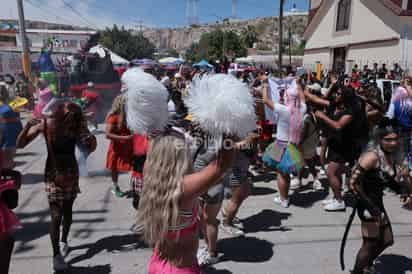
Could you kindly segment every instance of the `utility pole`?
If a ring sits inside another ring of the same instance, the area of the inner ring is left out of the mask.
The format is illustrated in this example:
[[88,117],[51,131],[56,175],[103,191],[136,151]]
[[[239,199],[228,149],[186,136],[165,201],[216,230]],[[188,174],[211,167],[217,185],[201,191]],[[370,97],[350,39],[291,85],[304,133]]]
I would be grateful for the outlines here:
[[290,27],[289,26],[288,33],[288,39],[289,55],[289,63],[291,67],[292,65],[292,32]]
[[282,77],[282,64],[283,38],[283,14],[284,0],[279,0],[280,7],[279,10],[279,50],[278,61],[280,77]]
[[23,1],[21,0],[17,0],[17,4],[19,20],[19,29],[20,37],[22,45],[22,61],[23,69],[25,76],[29,79],[31,79],[31,67],[30,56],[30,52],[26,35],[25,22],[24,16]]

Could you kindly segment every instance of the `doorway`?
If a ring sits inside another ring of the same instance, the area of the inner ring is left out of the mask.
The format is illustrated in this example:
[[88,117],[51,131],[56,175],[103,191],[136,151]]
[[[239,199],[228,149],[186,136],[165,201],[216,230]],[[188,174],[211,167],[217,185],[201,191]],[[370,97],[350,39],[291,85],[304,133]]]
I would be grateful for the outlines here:
[[337,48],[334,48],[333,51],[333,71],[339,74],[344,73],[345,73],[345,69],[346,53],[346,47],[341,47]]

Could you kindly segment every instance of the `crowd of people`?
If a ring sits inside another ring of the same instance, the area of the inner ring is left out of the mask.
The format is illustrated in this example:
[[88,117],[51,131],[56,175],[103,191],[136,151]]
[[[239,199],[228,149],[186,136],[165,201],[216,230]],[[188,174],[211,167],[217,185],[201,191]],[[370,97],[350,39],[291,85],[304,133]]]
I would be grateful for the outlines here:
[[[332,188],[333,197],[322,202],[323,209],[330,212],[346,210],[345,195],[356,199],[355,207],[362,222],[363,244],[357,256],[352,274],[369,273],[373,268],[374,261],[384,249],[393,244],[393,234],[383,201],[384,190],[388,187],[401,194],[403,207],[412,206],[412,150],[411,146],[412,124],[412,78],[396,76],[403,73],[398,66],[391,72],[376,65],[371,71],[366,66],[361,73],[355,65],[351,76],[341,76],[330,72],[323,81],[310,72],[301,69],[283,78],[277,78],[264,70],[248,74],[243,73],[221,78],[228,88],[235,88],[254,97],[252,104],[257,118],[255,128],[245,136],[228,135],[216,137],[206,130],[198,120],[199,115],[188,104],[192,90],[207,81],[206,86],[217,84],[206,67],[191,71],[181,70],[174,75],[160,74],[141,84],[141,89],[161,85],[166,93],[168,118],[167,126],[160,132],[134,132],[130,123],[131,110],[127,107],[133,76],[122,80],[124,86],[120,95],[116,97],[106,119],[106,137],[111,141],[107,151],[106,168],[111,171],[112,191],[118,198],[131,196],[138,216],[132,229],[155,249],[147,272],[151,274],[168,273],[203,273],[202,268],[219,262],[217,243],[219,230],[233,237],[244,236],[236,214],[251,192],[253,177],[275,171],[278,194],[273,201],[276,205],[287,209],[291,204],[290,196],[304,185],[311,184],[314,191],[328,191],[328,187]],[[45,170],[46,190],[52,219],[50,229],[54,270],[59,271],[68,268],[64,258],[70,250],[68,240],[72,219],[73,204],[79,192],[79,176],[87,176],[87,156],[97,148],[96,139],[88,126],[88,109],[96,100],[92,82],[88,86],[88,91],[65,98],[55,98],[46,78],[37,81],[38,100],[33,112],[33,117],[23,128],[18,113],[10,107],[7,86],[1,86],[0,124],[1,128],[0,243],[0,253],[9,259],[0,263],[0,273],[7,273],[14,240],[13,234],[19,223],[12,211],[14,205],[6,198],[6,190],[17,190],[21,183],[20,174],[14,171],[13,158],[17,148],[22,149],[40,135],[45,137],[48,155]],[[401,84],[386,102],[378,87],[370,80],[374,78],[399,78]],[[131,172],[128,192],[119,182],[119,172]],[[199,230],[204,237],[205,247],[199,247]],[[75,156],[75,147],[82,153],[78,160]],[[327,178],[326,183],[320,180],[322,172]],[[97,122],[93,120],[93,129],[97,129]],[[232,146],[222,146],[227,140]],[[223,220],[217,219],[220,212]]]

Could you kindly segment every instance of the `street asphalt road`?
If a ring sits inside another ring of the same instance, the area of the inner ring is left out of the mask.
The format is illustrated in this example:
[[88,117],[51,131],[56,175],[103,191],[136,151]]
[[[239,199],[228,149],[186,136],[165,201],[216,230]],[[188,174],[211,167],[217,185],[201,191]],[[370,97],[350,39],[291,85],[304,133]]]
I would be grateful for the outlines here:
[[[228,238],[221,232],[219,239],[220,262],[212,269],[208,269],[206,273],[227,274],[231,273],[242,274],[267,273],[286,274],[341,274],[339,260],[339,249],[342,236],[351,208],[342,213],[325,213],[319,202],[329,195],[325,192],[314,192],[309,187],[297,193],[292,197],[292,206],[287,209],[276,206],[272,201],[276,191],[274,181],[268,182],[256,180],[252,196],[244,204],[239,213],[247,236],[240,238]],[[116,197],[110,192],[111,182],[109,174],[104,168],[108,143],[102,131],[98,135],[98,149],[89,159],[90,178],[81,179],[81,193],[76,200],[74,208],[74,221],[69,243],[72,248],[68,258],[72,269],[66,273],[81,274],[145,274],[152,250],[143,244],[129,230],[135,218],[135,214],[130,199]],[[16,159],[19,169],[24,175],[24,180],[20,195],[20,202],[17,211],[24,228],[17,233],[11,268],[11,274],[41,274],[52,273],[51,245],[48,234],[48,228],[50,220],[43,180],[43,172],[46,155],[46,148],[43,137],[40,137],[27,148],[19,151]],[[412,273],[412,221],[411,212],[400,208],[399,198],[392,194],[387,194],[385,199],[394,229],[395,245],[381,256],[379,268],[382,274],[399,274]],[[356,219],[349,236],[346,251],[347,274],[353,264],[356,252],[361,243],[359,220]],[[125,174],[120,177],[120,183],[123,189],[128,189],[129,175]]]

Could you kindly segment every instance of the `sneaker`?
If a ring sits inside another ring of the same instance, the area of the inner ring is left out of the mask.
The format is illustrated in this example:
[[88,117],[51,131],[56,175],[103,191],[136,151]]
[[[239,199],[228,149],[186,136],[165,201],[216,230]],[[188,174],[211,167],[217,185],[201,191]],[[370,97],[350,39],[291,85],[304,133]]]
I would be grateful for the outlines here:
[[321,202],[321,205],[324,206],[325,206],[335,201],[335,199],[333,198],[329,199],[326,199]]
[[290,189],[295,190],[300,188],[301,184],[300,180],[298,179],[300,178],[295,177],[291,179],[290,185]]
[[316,178],[313,182],[313,189],[316,191],[321,191],[325,190],[321,182],[317,179]]
[[201,267],[214,265],[215,264],[219,262],[219,258],[217,256],[215,257],[211,256],[207,250],[206,251],[206,252],[201,255],[203,256],[198,257],[198,262]]
[[54,271],[58,272],[59,271],[63,271],[67,269],[68,269],[68,265],[65,261],[63,257],[60,255],[56,255],[53,259],[53,267]]
[[334,201],[326,205],[325,204],[324,210],[327,211],[332,211],[330,212],[337,211],[345,211],[346,208],[345,203],[344,201],[340,201],[334,200]]
[[207,247],[200,247],[197,252],[197,258],[199,265],[203,265],[202,264],[205,259],[204,258],[208,256],[208,252]]
[[220,226],[220,229],[227,234],[233,237],[237,237],[244,236],[245,233],[241,230],[233,225],[223,224],[223,222]]
[[67,257],[67,256],[69,253],[70,248],[68,244],[63,242],[60,242],[60,250],[61,254],[63,257]]
[[273,201],[275,201],[273,202],[285,208],[288,208],[289,206],[289,199],[285,200],[282,200],[282,198],[278,196],[276,196]]
[[115,194],[116,197],[121,198],[125,195],[124,194],[120,189],[119,187],[115,187],[112,189],[112,193]]

